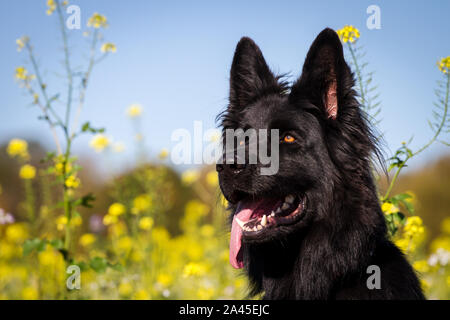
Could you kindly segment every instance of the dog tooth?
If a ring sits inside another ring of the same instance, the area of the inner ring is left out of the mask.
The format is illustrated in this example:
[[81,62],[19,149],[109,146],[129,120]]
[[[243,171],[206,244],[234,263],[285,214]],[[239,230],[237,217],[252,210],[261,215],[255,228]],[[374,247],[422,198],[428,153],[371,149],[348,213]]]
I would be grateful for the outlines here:
[[267,216],[265,215],[264,214],[261,221],[261,225],[264,226],[267,224]]
[[238,218],[236,216],[235,220],[236,218],[236,221],[241,228],[244,229],[244,227],[245,223]]
[[285,197],[285,202],[287,202],[287,203],[291,204],[293,203],[295,198],[294,197],[293,195],[289,195]]
[[259,224],[257,227],[257,230],[261,230],[263,227],[263,226]]
[[279,213],[281,213],[281,208],[279,207],[276,211],[277,215]]
[[281,208],[283,210],[285,210],[289,208],[289,203],[288,205],[285,201],[285,204],[284,202]]
[[272,211],[271,215],[270,213],[270,217],[274,217],[275,216],[275,212]]
[[257,231],[258,230],[256,226],[254,226],[253,229],[253,231]]

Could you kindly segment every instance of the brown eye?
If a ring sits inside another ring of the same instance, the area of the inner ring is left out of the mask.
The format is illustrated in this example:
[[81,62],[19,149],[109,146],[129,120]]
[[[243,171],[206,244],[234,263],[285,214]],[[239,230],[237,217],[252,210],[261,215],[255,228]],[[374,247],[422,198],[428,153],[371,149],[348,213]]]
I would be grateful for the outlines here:
[[292,143],[296,140],[295,139],[294,137],[290,135],[286,135],[286,137],[285,135],[282,141],[286,143]]

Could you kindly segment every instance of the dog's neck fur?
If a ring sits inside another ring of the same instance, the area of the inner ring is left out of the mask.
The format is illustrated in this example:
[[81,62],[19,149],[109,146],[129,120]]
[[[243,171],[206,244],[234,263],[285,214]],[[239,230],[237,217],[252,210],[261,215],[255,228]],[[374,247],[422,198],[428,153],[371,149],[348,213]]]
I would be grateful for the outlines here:
[[[315,211],[307,214],[318,216],[306,229],[292,235],[282,241],[274,243],[246,246],[244,256],[246,267],[253,285],[251,295],[263,292],[266,299],[330,299],[339,287],[341,280],[359,276],[360,270],[366,270],[377,244],[382,239],[376,239],[375,234],[386,234],[386,226],[378,202],[372,177],[368,169],[365,174],[355,175],[361,177],[350,182],[342,181],[346,188],[331,188],[326,180],[321,187],[322,191],[315,193],[322,195],[324,199],[333,199],[327,203],[323,203],[323,200],[315,199],[317,204],[322,202],[322,206]],[[345,194],[337,194],[335,190],[347,190]],[[345,225],[344,221],[351,221],[351,225]],[[371,192],[360,190],[367,187]],[[327,215],[327,219],[320,219]],[[372,195],[368,199],[367,194]],[[328,193],[329,197],[323,195]]]

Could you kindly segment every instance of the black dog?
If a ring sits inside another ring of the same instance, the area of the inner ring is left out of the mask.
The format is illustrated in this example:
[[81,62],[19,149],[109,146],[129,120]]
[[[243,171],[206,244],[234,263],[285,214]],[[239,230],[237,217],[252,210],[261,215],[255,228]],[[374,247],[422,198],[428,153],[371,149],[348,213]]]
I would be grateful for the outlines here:
[[[258,46],[250,38],[242,38],[237,46],[231,69],[229,106],[221,116],[223,129],[279,129],[279,171],[273,175],[260,175],[261,164],[217,164],[220,186],[233,211],[230,251],[230,261],[235,268],[245,267],[252,284],[250,296],[264,292],[265,299],[424,299],[419,282],[412,268],[398,248],[388,239],[385,222],[379,203],[372,173],[372,159],[377,150],[374,137],[355,97],[353,74],[344,59],[342,45],[336,33],[329,28],[319,34],[307,54],[301,77],[291,86],[270,71]],[[379,266],[381,287],[373,288],[367,285],[371,265]]]

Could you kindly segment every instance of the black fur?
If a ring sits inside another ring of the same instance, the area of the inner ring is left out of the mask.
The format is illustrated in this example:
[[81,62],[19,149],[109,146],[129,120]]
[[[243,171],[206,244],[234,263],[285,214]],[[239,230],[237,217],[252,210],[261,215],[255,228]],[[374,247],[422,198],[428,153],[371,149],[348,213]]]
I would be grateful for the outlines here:
[[[385,222],[380,206],[372,174],[372,157],[378,153],[374,137],[355,97],[353,74],[344,59],[342,45],[336,33],[330,29],[325,29],[318,36],[312,45],[306,58],[301,77],[289,88],[286,82],[272,73],[268,67],[258,46],[250,38],[242,38],[237,46],[231,69],[229,106],[221,116],[223,129],[252,128],[276,128],[295,136],[296,142],[291,145],[280,145],[280,171],[274,176],[262,176],[257,173],[259,164],[246,166],[243,170],[230,170],[227,164],[219,170],[220,186],[225,197],[229,200],[233,215],[237,204],[241,199],[258,198],[277,195],[281,197],[292,193],[305,195],[307,202],[304,218],[294,224],[273,228],[259,238],[243,239],[244,264],[252,285],[250,296],[263,292],[266,299],[424,299],[419,282],[413,270],[400,250],[388,239]],[[327,89],[334,82],[337,86],[338,111],[336,119],[330,118],[325,108]],[[368,276],[366,270],[369,265],[378,265],[381,270],[381,289],[368,290],[366,283]]]

